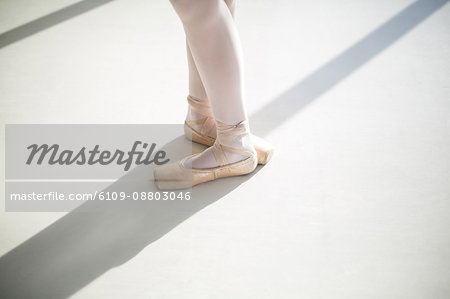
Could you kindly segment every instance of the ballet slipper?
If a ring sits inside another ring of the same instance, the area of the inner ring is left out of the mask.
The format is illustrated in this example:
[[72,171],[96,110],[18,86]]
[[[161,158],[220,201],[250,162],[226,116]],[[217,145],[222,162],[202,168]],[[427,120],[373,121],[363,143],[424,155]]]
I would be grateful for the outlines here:
[[[248,134],[248,125],[243,122],[236,125],[229,125],[216,121],[219,138],[212,144],[212,151],[219,167],[201,169],[185,167],[185,162],[190,158],[200,154],[194,154],[174,163],[165,164],[154,169],[154,177],[157,187],[162,190],[172,190],[189,188],[202,183],[225,177],[244,175],[253,172],[257,165],[257,158],[255,152],[231,147],[220,143],[219,140],[229,145],[229,141],[241,135]],[[225,152],[229,152],[244,156],[243,160],[233,163],[229,163]]]
[[[211,114],[210,106],[208,101],[203,101],[189,95],[187,98],[189,104],[192,110],[198,114],[200,114],[205,117],[195,120],[186,120],[184,126],[184,135],[191,141],[202,144],[209,147],[213,145],[216,139],[208,135],[214,127],[215,123],[214,119]],[[257,153],[258,163],[264,165],[270,160],[274,152],[274,147],[265,140],[255,135],[251,134],[252,142]],[[193,126],[200,126],[200,131],[195,130]]]

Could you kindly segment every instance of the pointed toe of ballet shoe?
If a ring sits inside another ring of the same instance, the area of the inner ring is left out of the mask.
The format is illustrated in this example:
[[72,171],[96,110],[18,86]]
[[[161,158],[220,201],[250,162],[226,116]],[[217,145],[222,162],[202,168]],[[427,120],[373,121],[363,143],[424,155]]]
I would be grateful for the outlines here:
[[258,164],[264,165],[268,163],[272,157],[274,153],[275,150],[272,144],[271,144],[262,138],[252,134],[251,136],[255,149],[257,153],[258,160]]
[[165,164],[154,169],[154,178],[156,186],[160,190],[168,190],[187,189],[199,184],[225,177],[244,175],[248,174],[254,171],[257,165],[257,160],[256,155],[247,158],[241,161],[213,168],[201,169],[193,169],[185,167],[183,162],[190,157],[174,163]]
[[192,177],[192,173],[191,169],[187,169],[183,164],[184,159],[177,162],[165,164],[155,168],[153,173],[154,177],[155,183],[158,189],[163,190],[171,190],[191,188],[193,185]]

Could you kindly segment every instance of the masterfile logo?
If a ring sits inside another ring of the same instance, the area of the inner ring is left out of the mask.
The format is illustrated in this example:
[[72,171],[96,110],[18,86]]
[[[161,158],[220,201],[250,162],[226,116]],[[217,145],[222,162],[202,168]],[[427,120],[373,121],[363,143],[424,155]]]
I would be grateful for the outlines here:
[[153,170],[160,165],[192,155],[193,144],[183,136],[183,124],[157,124],[131,125],[101,124],[97,125],[69,124],[10,124],[5,126],[5,156],[6,160],[5,183],[5,211],[70,211],[80,206],[89,210],[98,208],[103,209],[110,203],[146,201],[185,200],[190,197],[186,193],[160,192],[154,184]]
[[[41,166],[44,162],[50,165],[70,165],[74,164],[81,165],[95,165],[93,164],[107,165],[113,163],[117,163],[117,165],[124,165],[124,170],[128,171],[133,163],[136,165],[148,165],[152,163],[159,165],[167,163],[171,159],[164,159],[166,156],[166,152],[162,150],[157,151],[153,157],[152,156],[156,146],[156,143],[149,144],[141,141],[135,141],[130,151],[126,152],[118,149],[114,151],[104,150],[100,151],[100,145],[95,145],[93,149],[89,151],[85,146],[77,151],[65,149],[61,150],[58,144],[49,145],[45,144],[40,145],[32,144],[26,148],[30,150],[30,154],[26,162],[27,165],[34,163]],[[143,150],[137,150],[140,146]]]

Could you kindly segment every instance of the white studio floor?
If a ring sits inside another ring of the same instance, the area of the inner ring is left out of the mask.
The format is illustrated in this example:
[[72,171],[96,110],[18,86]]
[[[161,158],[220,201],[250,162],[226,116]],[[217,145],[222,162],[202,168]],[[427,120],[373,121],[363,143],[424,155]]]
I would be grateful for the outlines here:
[[[111,223],[103,223],[101,218],[83,231],[78,231],[70,213],[6,213],[0,212],[0,272],[32,298],[345,298],[442,299],[450,297],[450,7],[446,0],[350,1],[237,0],[237,19],[246,58],[247,103],[253,130],[276,145],[277,151],[271,162],[242,184],[168,229],[158,239],[130,254],[127,249],[133,242],[134,231],[120,231],[128,237],[117,248],[97,247],[92,234],[108,245],[110,234],[96,236]],[[48,0],[41,1],[2,0],[0,6],[0,124],[19,123],[136,123],[183,123],[186,112],[187,78],[183,30],[168,1]],[[97,250],[105,250],[105,256],[127,252],[127,257],[111,257],[118,261],[90,271],[88,261]],[[58,248],[58,254],[38,269],[30,267],[46,248]],[[6,273],[1,268],[15,256],[14,270]],[[75,242],[59,243],[58,233],[69,239],[75,230]],[[74,227],[66,233],[60,225],[71,221]],[[2,140],[1,161],[4,170],[4,144]]]

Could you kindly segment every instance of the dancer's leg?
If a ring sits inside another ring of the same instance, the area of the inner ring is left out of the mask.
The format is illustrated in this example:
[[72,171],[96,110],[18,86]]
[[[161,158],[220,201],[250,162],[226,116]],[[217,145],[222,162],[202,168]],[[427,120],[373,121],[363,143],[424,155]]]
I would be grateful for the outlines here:
[[[202,82],[190,50],[188,42],[186,41],[187,59],[188,63],[189,79],[189,95],[201,101],[209,101],[207,97],[206,91]],[[212,111],[209,111],[208,115],[199,114],[194,111],[189,105],[188,108],[188,112],[186,118],[187,121],[191,121],[196,120],[202,118],[206,116],[212,116]],[[235,9],[235,0],[224,0],[231,14],[234,19]],[[215,138],[216,134],[215,125],[208,134],[208,136]],[[193,126],[195,130],[200,131],[202,125]]]
[[206,91],[202,82],[190,50],[189,45],[187,39],[186,40],[186,44],[187,56],[189,76],[189,95],[190,95],[198,99],[204,101],[208,101]]
[[[215,120],[230,125],[236,125],[248,119],[244,103],[243,82],[243,71],[242,52],[240,42],[232,16],[224,0],[170,0],[183,23],[191,53],[211,104]],[[231,141],[221,137],[221,132],[218,132],[217,140],[223,144],[238,149],[242,149],[254,152],[249,133],[245,134]],[[217,167],[211,148],[207,150],[192,160],[193,167],[198,168]],[[235,162],[244,159],[244,156],[227,152],[226,155],[229,162]]]

